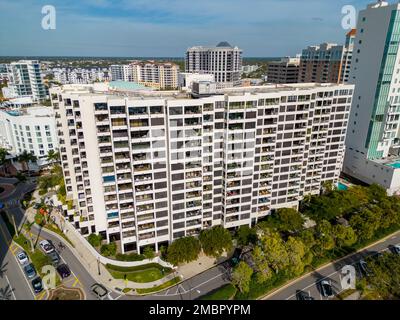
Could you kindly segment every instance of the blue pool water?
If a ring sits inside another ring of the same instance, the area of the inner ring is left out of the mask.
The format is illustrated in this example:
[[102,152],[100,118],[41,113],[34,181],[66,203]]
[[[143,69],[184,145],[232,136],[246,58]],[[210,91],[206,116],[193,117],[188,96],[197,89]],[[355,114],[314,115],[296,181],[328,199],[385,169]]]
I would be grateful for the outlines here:
[[340,182],[338,184],[338,190],[346,190],[349,188],[347,186]]
[[388,164],[388,165],[397,169],[398,168],[400,168],[400,162],[394,162],[396,163]]

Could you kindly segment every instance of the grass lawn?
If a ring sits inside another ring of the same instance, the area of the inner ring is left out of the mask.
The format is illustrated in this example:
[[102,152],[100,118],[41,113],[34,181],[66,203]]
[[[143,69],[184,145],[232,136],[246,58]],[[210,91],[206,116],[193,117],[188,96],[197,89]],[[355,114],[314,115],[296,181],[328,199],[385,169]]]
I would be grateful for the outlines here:
[[170,273],[171,273],[171,269],[167,268],[155,263],[146,264],[141,266],[131,267],[123,267],[115,266],[108,264],[106,266],[108,270],[115,279],[124,279],[126,274],[127,279],[134,282],[143,283],[155,281],[162,278]]
[[159,286],[154,287],[150,288],[142,289],[136,289],[136,292],[139,294],[147,294],[160,291],[172,286],[180,282],[181,280],[181,278],[180,277],[176,277]]
[[231,284],[227,284],[214,291],[209,294],[205,295],[200,298],[200,300],[229,300],[235,296],[237,289]]

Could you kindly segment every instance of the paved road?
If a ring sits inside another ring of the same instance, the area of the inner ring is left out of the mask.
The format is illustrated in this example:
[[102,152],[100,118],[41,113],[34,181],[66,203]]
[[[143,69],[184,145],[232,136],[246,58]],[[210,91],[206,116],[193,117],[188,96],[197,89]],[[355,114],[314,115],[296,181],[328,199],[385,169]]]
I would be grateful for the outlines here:
[[330,279],[331,281],[334,293],[337,294],[342,291],[341,280],[343,275],[341,273],[342,267],[346,265],[354,265],[356,272],[358,278],[362,276],[358,264],[359,261],[369,255],[375,255],[379,252],[387,251],[390,246],[400,244],[400,231],[391,237],[372,246],[358,253],[354,254],[335,263],[327,266],[319,270],[292,283],[278,291],[266,297],[265,300],[296,300],[296,291],[299,290],[309,293],[315,300],[325,300],[326,298],[322,297],[319,288],[319,282],[324,279]]
[[[14,255],[9,247],[11,239],[1,218],[0,221],[0,291],[0,299],[19,300],[34,300],[34,293]],[[17,248],[13,248],[14,252]]]
[[[227,272],[226,268],[222,264],[212,268],[185,281],[180,284],[158,293],[149,296],[135,297],[135,299],[152,300],[156,299],[159,300],[193,300],[214,290],[229,282],[227,278]],[[131,299],[132,297],[126,296],[121,298],[121,300]]]
[[[154,300],[152,299],[178,300],[182,299],[187,300],[193,300],[229,282],[227,278],[227,271],[221,264],[185,281],[178,285],[153,295],[143,296],[127,296],[119,294],[115,292],[111,292],[111,299],[119,299],[128,300],[137,299]],[[69,248],[66,246],[60,253],[60,255],[64,261],[68,264],[74,274],[72,280],[68,280],[66,284],[70,286],[75,284],[84,290],[86,295],[86,299],[96,299],[89,291],[90,286],[96,282],[83,266],[79,260]],[[13,194],[1,200],[2,202],[15,203],[22,198],[23,194],[34,189],[34,183],[21,184],[21,182]],[[17,225],[22,226],[26,219],[24,215],[24,211],[17,205],[12,205],[7,209],[15,217]],[[35,226],[31,232],[39,236],[41,240],[42,238],[51,240],[54,244],[58,244],[60,240],[46,231]],[[0,182],[8,183],[13,182],[0,179]]]

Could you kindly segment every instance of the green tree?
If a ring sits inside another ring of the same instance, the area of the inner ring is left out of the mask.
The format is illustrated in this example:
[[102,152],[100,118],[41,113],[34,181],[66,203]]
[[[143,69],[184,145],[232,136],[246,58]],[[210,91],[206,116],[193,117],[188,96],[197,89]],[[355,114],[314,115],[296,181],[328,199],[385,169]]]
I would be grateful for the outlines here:
[[314,251],[319,255],[321,255],[326,251],[333,249],[335,245],[335,242],[333,234],[333,230],[332,226],[329,221],[325,220],[322,220],[321,222],[317,224],[316,229],[316,244],[314,247]]
[[197,259],[199,254],[201,250],[201,246],[199,240],[193,237],[183,237],[185,238],[180,238],[172,242],[169,246],[167,250],[167,260],[174,265],[178,265],[178,264],[186,262],[187,263]]
[[221,256],[224,251],[228,251],[232,249],[232,238],[230,232],[226,229],[221,226],[215,226],[215,227],[201,231],[199,238],[202,247],[205,254],[216,258]]
[[252,268],[245,263],[245,262],[241,261],[234,269],[233,273],[232,274],[232,284],[234,284],[241,291],[239,292],[245,293],[249,291],[250,283],[253,272]]
[[94,233],[93,233],[89,235],[87,239],[90,244],[94,247],[99,247],[101,245],[102,239],[101,235],[98,235]]
[[339,224],[339,225],[334,226],[333,231],[336,242],[337,247],[349,247],[356,243],[357,239],[357,237],[356,233],[351,226],[344,226]]
[[115,242],[110,242],[109,244],[105,244],[101,246],[100,251],[100,253],[104,256],[111,257],[116,255],[117,247]]
[[376,294],[373,296],[377,296],[382,299],[387,300],[396,300],[400,299],[400,255],[392,254],[385,252],[380,258],[374,257],[370,257],[366,259],[366,261],[371,272],[369,276],[367,276],[366,281],[368,285],[367,289],[371,290]]
[[35,249],[34,246],[34,242],[33,235],[31,231],[34,223],[26,222],[24,225],[24,230],[25,230],[27,235],[30,242],[31,248],[31,252],[33,253]]
[[155,257],[155,253],[152,247],[148,246],[146,246],[143,251],[143,255],[147,258],[145,259],[153,259]]
[[304,270],[305,265],[304,262],[304,257],[306,253],[306,248],[302,241],[293,237],[289,237],[287,242],[285,244],[288,257],[288,269],[292,274],[296,276],[301,274]]
[[262,251],[260,247],[255,247],[252,253],[252,257],[257,271],[256,276],[256,281],[260,284],[264,283],[265,282],[271,278],[273,273],[265,257],[265,255],[263,251]]
[[264,253],[265,251],[265,258],[268,264],[276,273],[288,266],[289,260],[288,254],[286,250],[286,247],[284,242],[278,233],[274,232],[270,232],[269,234],[264,234],[261,239],[261,248]]
[[276,215],[272,217],[275,221],[276,228],[280,231],[296,232],[302,229],[304,223],[304,219],[298,211],[292,208],[282,208],[277,210]]
[[240,226],[236,232],[235,238],[237,239],[238,245],[244,246],[250,244],[250,243],[255,244],[257,240],[257,234],[255,229],[250,227],[246,225],[247,226]]
[[30,170],[29,163],[32,162],[34,162],[33,163],[37,161],[37,157],[32,153],[28,152],[29,151],[24,150],[17,158],[19,162],[21,162],[24,168],[24,171],[28,171]]
[[51,164],[52,164],[59,161],[60,157],[60,156],[59,152],[53,150],[49,150],[47,155],[46,160]]
[[350,219],[349,223],[351,227],[355,230],[357,235],[360,240],[368,240],[372,238],[377,230],[380,228],[380,222],[382,214],[381,209],[375,206],[373,211],[369,209],[365,208],[358,213],[353,215]]

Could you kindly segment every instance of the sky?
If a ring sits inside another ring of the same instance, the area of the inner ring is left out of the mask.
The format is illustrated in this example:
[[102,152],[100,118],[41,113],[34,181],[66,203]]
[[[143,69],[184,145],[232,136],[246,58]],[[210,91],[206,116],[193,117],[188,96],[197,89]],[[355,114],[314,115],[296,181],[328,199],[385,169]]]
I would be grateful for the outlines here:
[[[111,57],[183,57],[187,48],[196,45],[215,45],[222,40],[241,48],[245,57],[274,57],[294,55],[309,45],[316,45],[323,42],[344,43],[345,35],[348,30],[342,29],[342,6],[352,5],[359,11],[375,0],[44,0],[0,0],[0,56],[88,56]],[[56,28],[52,30],[43,30],[42,25],[42,7],[46,5],[53,5],[56,11]]]

